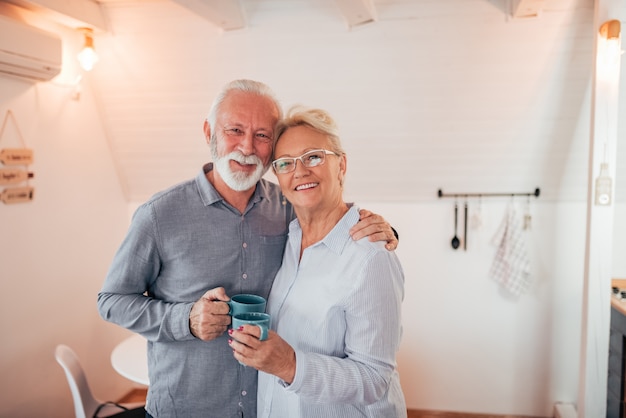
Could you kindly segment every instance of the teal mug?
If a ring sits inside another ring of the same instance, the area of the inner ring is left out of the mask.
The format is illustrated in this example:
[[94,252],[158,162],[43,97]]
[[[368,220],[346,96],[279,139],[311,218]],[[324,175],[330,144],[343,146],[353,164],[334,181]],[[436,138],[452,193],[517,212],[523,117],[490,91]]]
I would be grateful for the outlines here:
[[244,325],[255,325],[259,327],[261,331],[261,335],[259,339],[262,341],[268,339],[268,333],[270,326],[270,315],[265,313],[259,312],[246,312],[233,315],[232,320],[232,328],[237,329]]
[[230,301],[226,302],[229,306],[229,315],[234,316],[241,313],[252,312],[265,312],[266,302],[265,298],[257,295],[249,294],[239,294],[231,297]]

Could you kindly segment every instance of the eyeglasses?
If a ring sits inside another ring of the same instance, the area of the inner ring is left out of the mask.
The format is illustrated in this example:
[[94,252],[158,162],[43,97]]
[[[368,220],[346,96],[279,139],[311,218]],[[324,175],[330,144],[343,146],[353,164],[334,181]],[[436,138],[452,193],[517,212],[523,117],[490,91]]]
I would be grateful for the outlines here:
[[272,162],[272,165],[276,174],[285,174],[294,171],[296,167],[296,160],[300,160],[305,167],[309,168],[319,166],[323,164],[325,160],[325,155],[333,155],[340,156],[335,152],[323,149],[315,149],[307,152],[298,157],[285,157],[277,159]]

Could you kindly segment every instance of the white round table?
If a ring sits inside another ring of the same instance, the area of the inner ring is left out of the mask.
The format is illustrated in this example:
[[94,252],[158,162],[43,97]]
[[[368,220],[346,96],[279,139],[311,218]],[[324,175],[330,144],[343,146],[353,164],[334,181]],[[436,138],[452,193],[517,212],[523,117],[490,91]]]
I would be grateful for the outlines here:
[[147,340],[140,335],[136,334],[120,342],[113,350],[111,354],[111,362],[114,369],[121,375],[130,380],[147,386],[149,383],[147,359]]

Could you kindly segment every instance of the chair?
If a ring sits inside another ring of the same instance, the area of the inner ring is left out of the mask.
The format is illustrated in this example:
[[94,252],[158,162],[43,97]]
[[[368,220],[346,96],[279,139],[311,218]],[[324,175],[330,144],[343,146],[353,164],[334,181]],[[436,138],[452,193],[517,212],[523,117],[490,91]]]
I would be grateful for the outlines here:
[[76,418],[91,418],[95,416],[102,417],[145,417],[145,412],[142,403],[123,404],[117,404],[113,402],[103,402],[94,397],[91,391],[83,369],[74,351],[68,346],[61,344],[56,347],[55,354],[56,361],[60,364],[64,371],[70,387],[73,399]]

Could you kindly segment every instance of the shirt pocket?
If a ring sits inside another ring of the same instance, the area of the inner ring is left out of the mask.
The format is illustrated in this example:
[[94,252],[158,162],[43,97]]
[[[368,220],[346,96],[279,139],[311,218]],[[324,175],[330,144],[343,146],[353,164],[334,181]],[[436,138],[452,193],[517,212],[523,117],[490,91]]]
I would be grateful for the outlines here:
[[287,239],[287,235],[285,234],[281,234],[283,235],[264,235],[260,236],[260,241],[262,245],[279,245],[283,247],[284,247],[285,244]]

